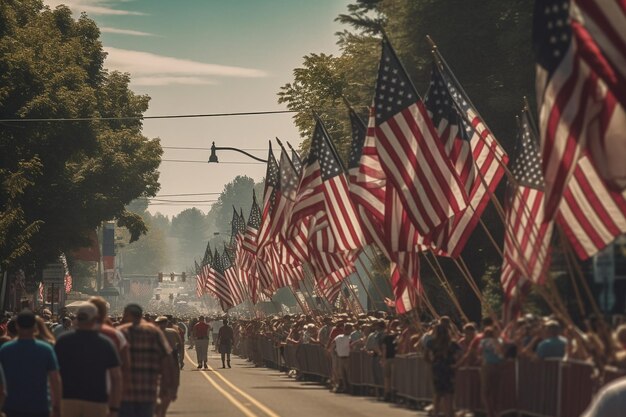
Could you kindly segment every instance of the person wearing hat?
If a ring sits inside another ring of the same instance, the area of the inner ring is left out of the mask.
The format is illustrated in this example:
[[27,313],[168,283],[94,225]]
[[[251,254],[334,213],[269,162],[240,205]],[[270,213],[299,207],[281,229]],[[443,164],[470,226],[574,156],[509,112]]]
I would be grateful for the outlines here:
[[[62,403],[63,417],[103,417],[117,415],[120,405],[122,390],[122,375],[120,359],[116,348],[111,340],[98,331],[97,325],[98,309],[91,303],[85,302],[77,309],[76,320],[76,330],[62,334],[56,342],[55,349],[59,363],[61,376],[63,384],[63,396]],[[110,394],[107,390],[107,376],[110,381]]]
[[30,310],[24,310],[18,314],[15,323],[18,335],[16,339],[5,343],[0,349],[0,364],[6,377],[6,400],[4,404],[3,411],[7,417],[12,417],[26,415],[40,417],[59,417],[61,402],[61,379],[56,354],[50,344],[35,339],[36,317]]

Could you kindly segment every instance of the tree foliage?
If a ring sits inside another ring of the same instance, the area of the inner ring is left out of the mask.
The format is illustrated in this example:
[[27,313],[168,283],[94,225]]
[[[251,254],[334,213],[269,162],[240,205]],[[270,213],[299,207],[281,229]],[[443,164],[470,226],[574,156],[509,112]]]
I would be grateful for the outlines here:
[[[86,244],[85,232],[93,229],[103,221],[115,219],[130,231],[130,240],[134,241],[148,230],[142,218],[126,210],[125,206],[138,196],[154,196],[159,188],[157,171],[162,151],[158,140],[149,140],[141,134],[142,123],[140,119],[124,120],[39,122],[1,124],[0,129],[0,180],[4,181],[17,173],[25,161],[38,160],[40,173],[12,202],[21,212],[22,219],[11,221],[13,231],[7,235],[0,235],[1,240],[14,241],[30,225],[39,224],[38,231],[28,237],[28,250],[10,263],[15,267],[40,267],[64,252]],[[149,97],[134,94],[129,88],[129,75],[107,71],[104,67],[105,58],[97,25],[84,14],[76,21],[67,7],[61,5],[52,11],[37,0],[8,0],[0,3],[0,119],[29,118],[59,118],[63,119],[132,116],[140,117],[148,109]],[[7,206],[7,199],[0,195],[0,207]]]

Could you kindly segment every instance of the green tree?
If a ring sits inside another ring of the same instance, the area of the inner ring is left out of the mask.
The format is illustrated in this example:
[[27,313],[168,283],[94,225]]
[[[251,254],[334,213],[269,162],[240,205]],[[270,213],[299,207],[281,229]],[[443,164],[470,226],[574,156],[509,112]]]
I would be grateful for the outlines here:
[[205,215],[198,209],[194,207],[183,211],[172,218],[171,229],[171,236],[179,239],[181,250],[181,254],[186,258],[183,265],[193,265],[193,258],[198,256],[204,252],[208,236],[208,229]]
[[[11,262],[12,267],[28,267],[37,269],[63,252],[68,252],[87,243],[84,235],[105,220],[116,219],[119,226],[128,227],[131,242],[147,231],[142,217],[125,209],[126,205],[139,196],[153,196],[158,190],[158,167],[162,150],[158,140],[149,140],[141,134],[142,123],[139,118],[147,110],[149,98],[129,91],[129,75],[106,71],[104,67],[105,54],[99,39],[100,32],[95,23],[84,15],[76,21],[67,7],[61,5],[52,11],[37,0],[8,0],[0,3],[0,118],[60,118],[64,119],[133,116],[138,119],[16,123],[3,125],[0,129],[0,168],[9,173],[16,173],[20,164],[37,158],[41,165],[41,175],[12,202],[23,212],[23,221],[14,222],[13,226],[21,224],[23,228],[38,222],[39,230],[28,239],[29,251],[18,260]],[[0,195],[0,206],[6,206],[6,199]]]
[[23,257],[31,250],[29,240],[38,232],[41,221],[36,221],[28,224],[24,217],[24,211],[16,202],[19,196],[23,194],[27,188],[33,185],[35,176],[39,175],[41,166],[36,158],[28,163],[20,162],[17,172],[10,172],[0,169],[0,198],[5,202],[0,213],[0,271],[5,269],[14,262]]

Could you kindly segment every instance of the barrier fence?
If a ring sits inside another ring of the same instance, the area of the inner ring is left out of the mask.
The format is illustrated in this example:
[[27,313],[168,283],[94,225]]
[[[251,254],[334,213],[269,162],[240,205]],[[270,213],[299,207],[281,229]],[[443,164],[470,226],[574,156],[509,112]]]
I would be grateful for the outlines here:
[[[511,412],[540,417],[578,417],[590,403],[594,392],[593,367],[587,363],[552,359],[537,361],[520,359],[506,361],[501,365],[497,397],[497,408],[501,416]],[[329,353],[319,345],[309,344],[277,346],[273,340],[261,337],[241,339],[236,353],[269,367],[294,369],[305,375],[329,378],[331,373],[331,358]],[[396,396],[417,402],[431,401],[434,393],[431,382],[431,365],[416,354],[395,357],[392,386]],[[466,367],[457,370],[455,380],[455,409],[482,412],[480,367]],[[379,359],[362,351],[350,353],[349,382],[353,388],[366,387],[383,389],[383,373]],[[612,370],[606,374],[606,383],[624,374]]]

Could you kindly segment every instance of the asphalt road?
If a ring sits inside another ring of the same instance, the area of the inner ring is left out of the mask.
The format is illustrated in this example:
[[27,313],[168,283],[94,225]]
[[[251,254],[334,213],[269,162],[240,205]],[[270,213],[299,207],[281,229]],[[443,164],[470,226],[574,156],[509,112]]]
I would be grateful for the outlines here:
[[404,417],[426,415],[403,407],[377,401],[373,398],[330,393],[325,387],[311,382],[299,382],[283,373],[268,368],[256,368],[248,362],[237,357],[232,358],[232,369],[222,369],[218,354],[210,351],[209,362],[210,370],[196,370],[195,350],[186,350],[186,365],[181,374],[181,386],[179,390],[178,399],[170,408],[167,416],[202,417],[209,415],[213,417],[225,416],[266,417],[332,417],[336,416],[347,417]]

